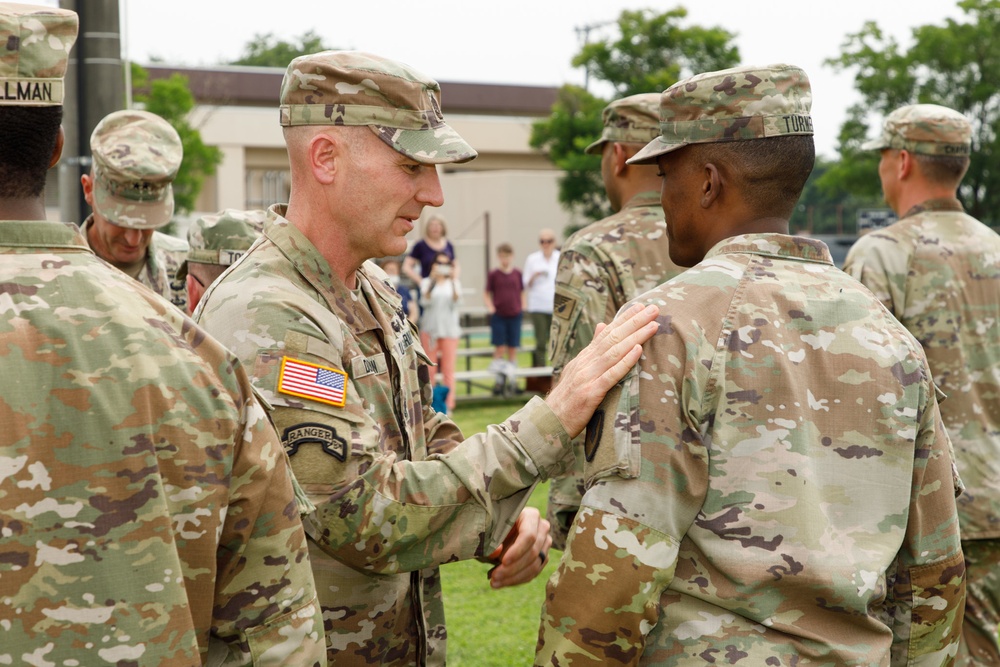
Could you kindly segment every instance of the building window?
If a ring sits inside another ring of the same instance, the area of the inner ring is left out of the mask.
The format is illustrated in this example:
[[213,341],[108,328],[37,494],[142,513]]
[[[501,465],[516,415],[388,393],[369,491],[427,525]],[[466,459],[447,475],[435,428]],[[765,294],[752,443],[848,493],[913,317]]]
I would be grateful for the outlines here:
[[288,170],[247,169],[246,174],[246,209],[265,209],[275,203],[287,203],[290,191],[290,174]]

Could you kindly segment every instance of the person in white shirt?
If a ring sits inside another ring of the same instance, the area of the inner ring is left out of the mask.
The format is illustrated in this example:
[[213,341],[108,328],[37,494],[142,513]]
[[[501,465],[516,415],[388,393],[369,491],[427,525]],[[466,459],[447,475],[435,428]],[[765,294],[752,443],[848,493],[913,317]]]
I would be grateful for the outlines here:
[[533,353],[533,365],[537,367],[547,365],[546,356],[552,319],[555,290],[555,282],[560,253],[556,246],[555,232],[550,229],[541,229],[539,235],[540,250],[529,254],[526,260],[523,275],[524,284],[527,294],[527,309],[534,330],[535,346]]

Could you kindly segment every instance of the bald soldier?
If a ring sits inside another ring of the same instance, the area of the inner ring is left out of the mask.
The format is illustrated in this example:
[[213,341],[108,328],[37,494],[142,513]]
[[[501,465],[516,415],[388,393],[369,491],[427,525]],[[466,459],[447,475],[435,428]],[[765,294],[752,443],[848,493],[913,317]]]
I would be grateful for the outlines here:
[[262,210],[248,210],[226,209],[218,213],[201,216],[192,223],[188,230],[188,242],[189,248],[186,260],[179,267],[176,278],[185,281],[187,293],[187,309],[189,314],[194,313],[207,287],[213,282],[251,246],[261,234],[266,213]]
[[636,299],[659,307],[659,332],[645,344],[640,364],[607,397],[588,426],[585,447],[587,489],[571,531],[566,552],[546,591],[536,658],[537,665],[862,665],[949,665],[956,651],[964,601],[964,567],[955,502],[957,480],[927,363],[918,342],[859,284],[834,266],[827,247],[819,241],[788,235],[788,220],[814,163],[809,81],[801,69],[789,65],[737,68],[696,75],[665,90],[660,99],[660,135],[630,160],[631,164],[657,163],[662,175],[661,199],[672,261],[689,269]]
[[969,585],[958,665],[999,665],[998,628],[1000,620],[1000,235],[965,213],[956,193],[969,165],[972,127],[964,115],[940,105],[920,104],[899,108],[886,117],[880,136],[862,147],[880,151],[879,173],[885,199],[900,219],[889,227],[861,238],[847,255],[845,270],[865,284],[923,345],[937,387],[948,396],[941,404],[941,416],[951,437],[965,491],[957,503]]
[[281,119],[291,165],[290,202],[269,208],[263,236],[204,296],[199,320],[253,370],[253,382],[267,400],[296,474],[318,510],[305,518],[326,627],[330,661],[338,665],[444,665],[446,636],[438,566],[454,560],[491,557],[498,564],[490,579],[494,589],[536,577],[548,559],[548,524],[526,502],[537,480],[562,470],[571,454],[569,446],[607,390],[636,362],[639,345],[653,330],[651,309],[636,308],[637,317],[617,319],[563,371],[568,387],[554,390],[545,400],[536,397],[504,423],[465,440],[453,422],[432,409],[432,368],[387,276],[370,258],[403,254],[408,234],[425,206],[442,206],[443,196],[435,165],[466,162],[477,154],[442,118],[439,84],[409,66],[366,53],[328,51],[296,58],[288,67],[281,89]]
[[[670,260],[665,235],[665,225],[659,199],[660,179],[656,165],[630,165],[625,162],[659,134],[659,93],[643,93],[612,101],[603,111],[603,130],[600,138],[585,149],[586,154],[601,154],[601,173],[609,203],[615,214],[585,227],[566,240],[559,258],[549,354],[557,383],[562,367],[590,341],[597,324],[610,322],[624,304],[683,270]],[[583,461],[582,438],[573,443],[577,454],[572,473],[553,479],[550,486],[547,514],[555,548],[564,550],[567,531],[576,513],[583,490]]]
[[78,26],[77,14],[62,9],[0,3],[0,79],[7,88],[28,91],[32,97],[0,97],[0,377],[0,665],[240,665],[309,666],[326,664],[321,617],[286,456],[237,359],[163,299],[94,256],[73,225],[46,221],[43,192],[47,171],[60,157],[63,78]]
[[186,312],[185,282],[177,277],[177,270],[187,255],[188,246],[183,240],[155,231],[169,223],[174,213],[173,181],[181,164],[183,150],[179,136],[171,125],[153,113],[137,110],[124,110],[111,113],[98,124],[91,135],[90,144],[93,160],[92,172],[81,176],[84,198],[94,211],[80,226],[84,239],[95,254],[170,301],[181,310]]

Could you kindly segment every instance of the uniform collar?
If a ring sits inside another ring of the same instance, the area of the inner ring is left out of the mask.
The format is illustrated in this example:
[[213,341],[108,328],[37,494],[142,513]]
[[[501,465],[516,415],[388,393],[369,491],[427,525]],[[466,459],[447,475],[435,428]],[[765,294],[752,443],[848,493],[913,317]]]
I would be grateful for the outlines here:
[[380,291],[374,283],[381,282],[370,278],[369,261],[356,271],[359,290],[351,290],[333,273],[328,262],[305,235],[293,224],[283,216],[288,208],[286,204],[275,204],[268,209],[263,233],[287,259],[310,286],[321,295],[328,309],[336,313],[341,321],[356,334],[382,328],[368,303],[373,300],[379,302],[378,296]]
[[910,208],[901,218],[906,218],[924,212],[944,211],[959,212],[964,212],[964,208],[961,203],[957,198],[938,198],[924,201]]
[[632,196],[624,205],[621,210],[623,211],[631,208],[655,206],[661,206],[660,195],[660,191],[643,191]]
[[72,223],[67,223],[43,221],[0,221],[0,245],[8,247],[14,246],[35,247],[56,247],[80,251],[90,251],[85,240],[78,229]]
[[771,233],[764,234],[744,234],[725,239],[717,244],[706,253],[705,259],[720,255],[732,253],[747,253],[785,259],[792,259],[811,262],[824,263],[832,265],[833,261],[828,248],[822,241],[805,237]]

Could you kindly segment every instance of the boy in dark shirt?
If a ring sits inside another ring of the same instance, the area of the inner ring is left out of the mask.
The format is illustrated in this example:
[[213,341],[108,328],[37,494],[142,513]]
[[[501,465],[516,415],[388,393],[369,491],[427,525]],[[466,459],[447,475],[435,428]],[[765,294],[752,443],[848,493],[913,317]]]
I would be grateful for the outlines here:
[[488,274],[484,297],[484,301],[490,318],[491,334],[491,344],[495,347],[493,360],[489,368],[499,375],[493,391],[494,395],[502,394],[505,387],[512,392],[516,390],[514,375],[516,367],[516,357],[520,344],[521,323],[524,304],[524,293],[521,271],[513,266],[513,248],[509,243],[503,243],[498,246],[497,255],[500,266]]

